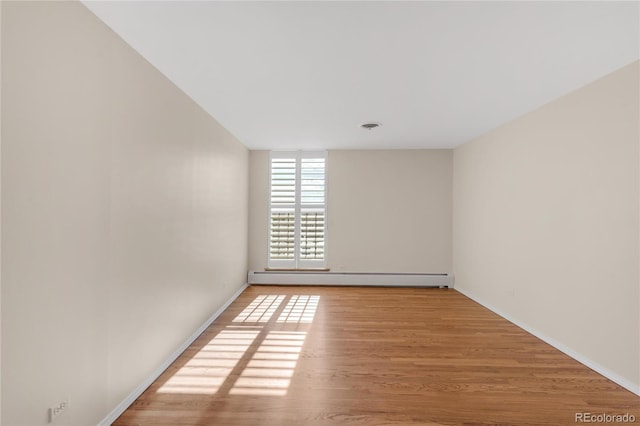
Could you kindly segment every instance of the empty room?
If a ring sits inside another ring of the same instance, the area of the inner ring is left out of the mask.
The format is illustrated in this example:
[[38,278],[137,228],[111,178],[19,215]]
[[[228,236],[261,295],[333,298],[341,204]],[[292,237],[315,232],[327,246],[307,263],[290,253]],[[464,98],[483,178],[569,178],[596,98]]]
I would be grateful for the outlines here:
[[429,1],[4,1],[0,1],[0,178],[0,422],[3,426],[178,425],[509,425],[640,424],[640,1],[587,1],[549,2]]

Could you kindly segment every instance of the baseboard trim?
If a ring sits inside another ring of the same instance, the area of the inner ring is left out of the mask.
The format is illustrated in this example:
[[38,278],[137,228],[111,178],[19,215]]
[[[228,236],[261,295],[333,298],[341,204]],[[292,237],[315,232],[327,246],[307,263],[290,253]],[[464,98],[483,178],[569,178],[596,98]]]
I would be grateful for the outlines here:
[[640,397],[640,385],[636,384],[604,367],[598,363],[579,353],[543,333],[538,330],[485,302],[468,291],[456,287],[455,290],[512,323],[538,338],[584,365]]
[[189,337],[173,352],[169,356],[161,365],[152,372],[152,374],[137,387],[122,401],[97,425],[101,426],[109,426],[157,379],[206,329],[216,319],[228,308],[231,303],[237,299],[240,295],[248,286],[248,284],[244,284]]
[[323,272],[301,271],[249,271],[248,278],[248,284],[275,285],[313,285],[320,286],[324,285],[333,286],[374,286],[397,287],[453,287],[454,283],[453,274],[447,273],[367,273],[345,272]]

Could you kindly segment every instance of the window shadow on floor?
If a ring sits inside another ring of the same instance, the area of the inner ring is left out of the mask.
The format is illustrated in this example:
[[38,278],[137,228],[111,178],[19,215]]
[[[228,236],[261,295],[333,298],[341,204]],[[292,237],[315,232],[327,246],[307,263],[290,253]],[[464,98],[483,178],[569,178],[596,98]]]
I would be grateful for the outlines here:
[[248,305],[226,326],[170,376],[156,391],[158,393],[216,395],[282,396],[286,395],[306,338],[320,302],[320,296],[312,295],[259,295]]

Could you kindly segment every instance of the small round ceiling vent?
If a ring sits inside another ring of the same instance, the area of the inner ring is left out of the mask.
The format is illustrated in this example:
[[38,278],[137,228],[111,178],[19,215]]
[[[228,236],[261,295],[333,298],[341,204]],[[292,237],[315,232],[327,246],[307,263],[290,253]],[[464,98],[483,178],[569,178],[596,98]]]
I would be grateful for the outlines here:
[[368,122],[368,123],[361,124],[360,127],[369,130],[371,130],[380,126],[381,126],[381,123],[372,122]]

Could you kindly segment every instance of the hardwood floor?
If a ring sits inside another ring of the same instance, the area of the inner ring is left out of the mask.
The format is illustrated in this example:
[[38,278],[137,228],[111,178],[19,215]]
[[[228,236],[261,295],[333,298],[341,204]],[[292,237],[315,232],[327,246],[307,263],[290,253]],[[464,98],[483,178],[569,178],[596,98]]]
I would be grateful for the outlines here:
[[575,413],[622,415],[629,412],[640,424],[640,398],[484,308],[452,289],[251,286],[194,343],[114,424],[119,425],[278,425],[455,425],[459,424],[550,425],[575,424]]

